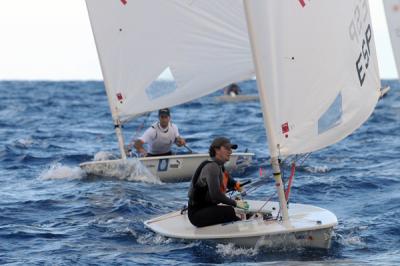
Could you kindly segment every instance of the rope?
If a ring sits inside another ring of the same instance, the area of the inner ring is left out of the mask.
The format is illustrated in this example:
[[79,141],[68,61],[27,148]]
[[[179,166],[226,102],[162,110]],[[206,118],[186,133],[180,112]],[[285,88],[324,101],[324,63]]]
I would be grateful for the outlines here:
[[275,197],[276,192],[272,194],[265,202],[261,207],[262,208],[259,208],[257,212],[260,212],[265,206],[272,198],[274,195]]
[[[298,165],[299,167],[303,165],[303,164],[308,158],[311,154],[312,153],[308,153],[303,156],[300,156],[296,155],[291,164],[291,171],[290,175],[288,179],[287,189],[285,189],[285,197],[287,201],[288,201],[290,194],[290,192],[294,177],[296,168],[296,163],[301,160],[302,160],[300,164]],[[264,184],[264,183],[259,181],[263,180],[261,179],[268,178],[263,174],[261,166],[259,169],[259,174],[261,178],[260,180],[252,184],[252,186],[247,190],[245,191],[248,193],[253,192]],[[277,193],[277,191],[275,191],[263,204],[256,212],[260,212],[265,206]],[[290,157],[288,157],[280,164],[283,164],[289,161]],[[277,220],[280,215],[281,210],[279,209],[277,216],[275,219]],[[284,178],[284,172],[282,169],[281,174],[283,180]],[[286,182],[283,182],[284,188]],[[233,193],[231,193],[230,196],[231,198]]]
[[[303,156],[300,156],[296,155],[291,165],[291,173],[289,178],[288,181],[287,189],[285,191],[285,197],[287,201],[288,201],[293,180],[296,168],[296,163],[301,160],[302,160],[299,166],[302,166],[303,164],[308,158],[311,154],[312,153],[308,153]],[[275,192],[271,197],[267,199],[260,209],[259,208],[258,212],[262,210],[267,203],[275,196],[277,192],[275,190]],[[276,219],[279,217],[281,210],[279,209]],[[281,171],[282,179],[284,178],[284,171]],[[262,173],[262,168],[260,168],[259,172],[261,177]],[[289,160],[289,156],[283,163],[284,163]],[[253,190],[254,190],[260,186],[255,186]],[[249,192],[252,190],[250,189],[247,191]],[[285,181],[284,183],[284,188],[285,186]]]
[[290,175],[287,188],[285,192],[285,198],[288,203],[290,192],[290,191],[293,179],[295,172],[296,166],[294,162],[293,161],[291,171],[291,175]]
[[140,132],[143,128],[145,124],[146,124],[151,113],[152,112],[149,112],[144,115],[145,118],[141,124],[136,128],[135,133],[132,138],[130,142],[125,146],[126,152],[128,155],[129,153],[129,157],[136,156],[134,157],[139,157],[137,153],[133,153],[132,151],[134,142],[135,142],[138,137],[138,136]]
[[152,112],[148,112],[144,117],[145,117],[144,121],[136,128],[135,133],[133,137],[131,142],[132,142],[137,139],[138,136],[140,132],[144,127],[145,123],[146,124],[149,117],[151,113]]

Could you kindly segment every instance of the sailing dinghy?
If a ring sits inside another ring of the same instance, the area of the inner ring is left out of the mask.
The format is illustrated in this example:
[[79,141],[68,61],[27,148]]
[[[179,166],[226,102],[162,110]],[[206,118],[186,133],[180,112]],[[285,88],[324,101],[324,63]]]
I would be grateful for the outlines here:
[[[131,173],[135,172],[133,159],[127,158],[124,147],[125,143],[122,130],[123,124],[142,114],[166,107],[178,105],[211,93],[226,85],[226,82],[235,80],[237,76],[241,76],[245,79],[251,77],[251,58],[241,55],[226,60],[220,56],[211,60],[197,51],[202,45],[201,41],[197,43],[195,49],[191,52],[191,46],[182,47],[188,36],[179,33],[193,25],[178,25],[186,19],[182,17],[173,18],[175,5],[181,5],[173,1],[151,0],[128,1],[88,0],[86,2],[104,80],[105,87],[117,137],[121,158],[116,160],[93,161],[81,163],[80,167],[89,175],[104,177],[128,177]],[[187,154],[137,159],[153,174],[165,182],[186,181],[190,179],[198,165],[209,158],[207,153],[201,154]],[[242,171],[251,164],[253,153],[244,152],[233,154],[231,161],[226,165],[228,170],[237,171]],[[175,88],[157,86],[153,81],[166,71],[170,71],[175,79]],[[197,70],[197,65],[192,63],[201,59],[208,70],[225,68],[229,72],[221,75],[221,71],[216,71],[211,77],[207,71],[200,74]],[[238,52],[243,46],[243,42],[248,42],[239,33],[238,37],[225,35],[220,38],[234,38],[232,44],[238,44],[226,51]],[[234,60],[244,60],[249,73],[241,73],[241,67],[233,65]],[[214,29],[212,34],[219,34],[220,29]],[[238,24],[232,17],[232,25]],[[185,6],[187,2],[182,2],[181,8]],[[244,51],[247,56],[250,51]],[[153,16],[158,17],[155,21]],[[160,7],[155,9],[154,5]],[[231,63],[231,67],[226,66]]]
[[[145,226],[162,235],[175,238],[211,240],[234,243],[241,246],[267,245],[272,247],[293,245],[306,247],[329,248],[332,230],[337,223],[335,215],[329,211],[314,206],[291,203],[288,208],[284,193],[278,157],[311,152],[332,144],[344,138],[360,126],[370,115],[374,109],[380,94],[378,69],[367,1],[256,1],[246,0],[237,2],[245,17],[243,23],[247,24],[256,73],[259,92],[267,133],[279,202],[269,202],[263,207],[265,201],[250,201],[250,212],[259,213],[248,220],[200,228],[191,225],[185,213],[176,212],[145,221]],[[232,6],[230,2],[224,9],[225,14]],[[362,21],[358,19],[357,14],[361,14]]]
[[220,96],[217,96],[216,99],[221,102],[240,102],[253,101],[258,100],[258,95],[250,95],[240,94],[241,92],[240,86],[235,83],[228,85],[228,87],[224,88],[224,95]]
[[[80,164],[81,169],[83,169],[87,175],[91,176],[115,178],[127,178],[136,174],[138,169],[137,162],[140,162],[152,175],[158,177],[163,182],[174,182],[189,181],[197,168],[202,162],[209,159],[209,154],[180,154],[178,155],[162,156],[135,158],[108,160],[85,162]],[[234,153],[225,165],[226,170],[232,173],[238,173],[242,172],[251,165],[252,161],[253,153]]]
[[232,95],[234,96],[228,95],[221,95],[223,96],[218,96],[215,98],[219,101],[224,102],[239,102],[254,101],[258,100],[259,97],[256,95]]
[[[267,245],[272,247],[285,246],[328,248],[337,219],[333,213],[322,208],[296,203],[288,205],[281,176],[279,159],[292,155],[309,153],[333,144],[346,137],[362,125],[373,112],[380,94],[380,84],[373,33],[370,21],[368,0],[307,1],[204,0],[200,1],[170,0],[142,0],[130,1],[86,0],[100,58],[113,116],[118,134],[121,122],[135,114],[192,100],[212,92],[236,81],[249,79],[256,73],[258,89],[279,203],[260,200],[249,201],[251,218],[236,222],[200,228],[191,225],[185,212],[177,211],[145,221],[145,226],[155,232],[168,237],[191,240],[206,240],[234,243],[241,246]],[[170,68],[177,86],[172,90],[157,93],[145,88],[166,68]]]

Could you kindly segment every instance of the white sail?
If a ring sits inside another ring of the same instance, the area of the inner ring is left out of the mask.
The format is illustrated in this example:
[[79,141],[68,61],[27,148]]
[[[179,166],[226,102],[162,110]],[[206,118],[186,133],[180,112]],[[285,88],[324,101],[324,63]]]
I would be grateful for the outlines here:
[[[102,69],[104,80],[114,119],[119,119],[123,122],[141,113],[175,105],[206,95],[233,82],[254,76],[253,65],[244,16],[242,1],[236,0],[204,0],[200,1],[184,0],[86,0],[88,10]],[[148,87],[163,71],[169,68],[175,80],[176,88]]]
[[392,47],[393,52],[397,68],[397,72],[399,76],[400,74],[400,0],[384,0],[383,2],[389,31]]
[[[309,1],[305,0],[261,1],[249,0],[249,21],[257,33],[253,45],[258,48],[255,55],[259,62],[258,82],[265,82],[261,89],[266,96],[262,101],[265,116],[270,116],[268,139],[273,148],[271,156],[310,152],[337,142],[358,128],[371,114],[378,99],[380,83],[373,33],[370,21],[368,0]],[[232,82],[255,75],[243,3],[239,0],[204,0],[200,1],[186,0],[122,0],[118,1],[98,0],[86,0],[103,72],[104,80],[114,117],[125,121],[141,113],[186,102],[214,91]],[[171,71],[177,85],[174,89],[149,89],[149,85],[168,67]]]
[[367,0],[305,1],[251,1],[245,1],[248,5],[248,14],[249,26],[253,29],[252,42],[257,68],[257,76],[263,108],[264,116],[269,117],[268,134],[271,156],[286,155],[310,152],[332,144],[342,139],[354,131],[370,116],[378,100],[380,84],[373,32],[371,26],[369,8]]

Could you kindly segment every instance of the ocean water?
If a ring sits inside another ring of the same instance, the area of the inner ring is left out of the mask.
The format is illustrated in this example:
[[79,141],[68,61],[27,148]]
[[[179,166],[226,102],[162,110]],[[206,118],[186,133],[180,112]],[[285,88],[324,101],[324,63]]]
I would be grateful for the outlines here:
[[[96,156],[118,152],[111,116],[102,82],[61,82],[1,81],[0,87],[0,264],[19,265],[180,265],[203,264],[252,265],[256,264],[281,265],[398,265],[400,258],[400,86],[396,81],[383,80],[381,84],[392,86],[391,91],[379,102],[375,111],[365,124],[343,141],[312,154],[297,171],[291,194],[291,201],[316,205],[330,210],[337,215],[339,222],[334,234],[331,249],[326,251],[305,249],[288,250],[246,249],[233,246],[200,242],[188,242],[162,237],[145,228],[142,222],[150,218],[182,207],[186,202],[186,194],[189,183],[164,183],[146,176],[133,176],[125,179],[89,178],[79,169],[79,163],[91,160]],[[193,151],[206,152],[212,138],[218,135],[228,136],[239,145],[239,151],[247,150],[256,154],[253,165],[237,178],[259,180],[259,167],[268,174],[269,158],[260,105],[257,101],[240,104],[219,102],[214,99],[221,91],[192,102],[172,108],[172,117]],[[155,112],[129,123],[124,129],[126,140],[131,140],[158,118]],[[274,191],[273,180],[269,179],[263,186],[248,195],[248,199],[268,198]],[[240,84],[245,93],[256,94],[256,81],[247,81]],[[176,152],[186,152],[177,148]],[[160,86],[170,85],[166,82]]]

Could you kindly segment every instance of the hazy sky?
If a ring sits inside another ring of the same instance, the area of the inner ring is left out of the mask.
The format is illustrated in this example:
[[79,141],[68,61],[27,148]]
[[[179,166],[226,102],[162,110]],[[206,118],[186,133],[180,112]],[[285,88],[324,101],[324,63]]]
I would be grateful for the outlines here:
[[[101,72],[84,0],[0,0],[0,80],[9,79],[32,79],[71,80],[102,79]],[[381,76],[383,78],[396,78],[397,76],[381,0],[370,0],[370,5]]]

